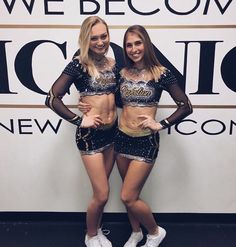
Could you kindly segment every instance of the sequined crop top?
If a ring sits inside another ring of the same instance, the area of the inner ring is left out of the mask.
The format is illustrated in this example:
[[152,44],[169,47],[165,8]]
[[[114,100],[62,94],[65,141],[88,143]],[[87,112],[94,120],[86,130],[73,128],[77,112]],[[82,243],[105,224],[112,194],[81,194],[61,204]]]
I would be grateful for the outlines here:
[[166,120],[169,126],[177,123],[187,116],[192,113],[192,107],[190,102],[187,96],[183,90],[179,86],[176,78],[170,70],[166,69],[164,73],[160,77],[157,81],[153,80],[145,81],[142,80],[138,81],[134,81],[123,76],[120,77],[119,84],[120,90],[118,90],[119,94],[117,97],[117,102],[122,106],[144,107],[144,106],[148,107],[157,106],[163,91],[163,90],[167,91],[177,105],[177,108]]
[[115,67],[111,70],[106,70],[103,72],[99,72],[101,77],[97,78],[93,78],[84,70],[82,66],[77,59],[74,59],[67,65],[63,72],[63,73],[73,77],[74,79],[74,83],[81,96],[97,95],[115,93],[117,83],[116,82],[116,76],[117,72]]
[[157,106],[161,96],[163,90],[167,90],[168,91],[169,86],[175,83],[176,83],[176,79],[172,73],[168,70],[166,70],[161,76],[159,80],[157,81],[153,80],[145,81],[142,80],[135,82],[130,79],[126,79],[125,77],[121,77],[120,80],[120,95],[122,102],[123,105],[140,106]]
[[62,118],[70,122],[74,122],[74,119],[79,117],[74,113],[63,103],[62,99],[66,93],[69,93],[70,88],[73,83],[77,89],[80,93],[81,96],[98,95],[108,94],[113,93],[117,90],[117,82],[116,78],[118,75],[118,68],[114,65],[111,69],[107,69],[102,72],[99,72],[101,76],[97,79],[92,78],[82,67],[78,59],[74,59],[66,66],[62,73],[52,86],[48,94],[46,99],[45,104],[58,114]]

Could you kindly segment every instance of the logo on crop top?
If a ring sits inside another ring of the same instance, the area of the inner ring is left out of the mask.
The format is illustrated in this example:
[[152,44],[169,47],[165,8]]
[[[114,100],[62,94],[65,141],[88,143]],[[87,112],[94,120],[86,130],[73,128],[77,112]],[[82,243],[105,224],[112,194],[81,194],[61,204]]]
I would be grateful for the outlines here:
[[123,85],[125,86],[121,86],[121,92],[125,97],[129,97],[133,96],[138,97],[148,97],[152,95],[152,90],[150,89],[138,86],[134,86],[130,88],[129,89],[128,85]]

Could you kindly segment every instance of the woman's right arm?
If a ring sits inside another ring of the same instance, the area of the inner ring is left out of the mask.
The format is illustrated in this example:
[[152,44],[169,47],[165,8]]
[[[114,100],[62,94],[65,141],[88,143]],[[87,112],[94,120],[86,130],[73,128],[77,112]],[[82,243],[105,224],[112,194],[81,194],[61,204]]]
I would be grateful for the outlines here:
[[82,121],[82,117],[79,116],[69,110],[67,106],[65,106],[62,100],[67,91],[68,93],[69,89],[73,82],[73,77],[66,74],[62,73],[52,86],[49,92],[48,93],[45,103],[50,108],[61,117],[66,120],[78,126],[80,126]]
[[67,93],[74,80],[74,77],[70,75],[63,73],[62,73],[52,86],[48,94],[46,99],[45,104],[49,107],[58,115],[64,119],[77,126],[84,127],[97,127],[102,124],[102,120],[100,119],[99,115],[88,116],[84,115],[82,117],[76,114],[69,110],[67,106],[64,104],[62,100],[65,94]]

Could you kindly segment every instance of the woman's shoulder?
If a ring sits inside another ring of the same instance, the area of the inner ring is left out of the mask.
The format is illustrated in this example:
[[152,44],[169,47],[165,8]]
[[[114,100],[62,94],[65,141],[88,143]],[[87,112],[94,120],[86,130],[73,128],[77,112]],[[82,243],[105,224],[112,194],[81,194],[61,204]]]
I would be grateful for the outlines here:
[[162,66],[156,66],[158,70],[160,73],[160,75],[164,75],[165,74],[169,71],[168,68],[161,65]]
[[134,75],[134,72],[132,71],[133,70],[127,67],[122,67],[124,68],[121,68],[120,72],[120,76],[126,78],[130,78],[134,77],[135,73]]
[[114,58],[110,57],[106,57],[108,62],[109,66],[113,67],[116,66],[116,62]]
[[160,77],[158,81],[164,85],[168,85],[176,83],[177,81],[176,77],[174,75],[171,70],[163,66],[162,65],[161,70]]
[[168,77],[173,77],[174,75],[170,69],[166,67],[162,66],[160,68],[161,77],[165,77],[163,78]]
[[81,61],[80,56],[76,56],[75,58],[74,56],[70,62],[75,65],[81,65]]
[[128,68],[125,67],[121,69],[120,72],[122,74],[124,74],[128,72]]
[[73,76],[74,76],[81,72],[82,68],[81,61],[80,63],[79,57],[74,57],[67,65],[64,70],[63,73]]
[[85,70],[83,69],[84,65],[83,67],[83,62],[81,60],[80,56],[75,56],[77,57],[73,57],[69,64],[72,64],[70,65],[74,66],[80,70]]

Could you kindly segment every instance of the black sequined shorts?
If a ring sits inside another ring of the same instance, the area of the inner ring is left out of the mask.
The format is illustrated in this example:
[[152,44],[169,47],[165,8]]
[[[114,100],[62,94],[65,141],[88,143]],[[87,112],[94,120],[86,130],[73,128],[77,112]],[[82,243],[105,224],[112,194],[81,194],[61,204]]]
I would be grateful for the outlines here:
[[125,133],[119,129],[115,138],[115,147],[114,145],[115,152],[126,158],[141,161],[145,161],[143,162],[154,164],[158,154],[159,148],[159,134],[158,132],[143,136],[130,136],[129,134]]
[[117,132],[118,119],[117,121],[117,119],[111,124],[102,126],[98,128],[79,128],[78,126],[76,133],[76,143],[79,150],[82,155],[87,154],[92,154],[99,153],[110,147],[110,146],[114,144],[114,138]]

